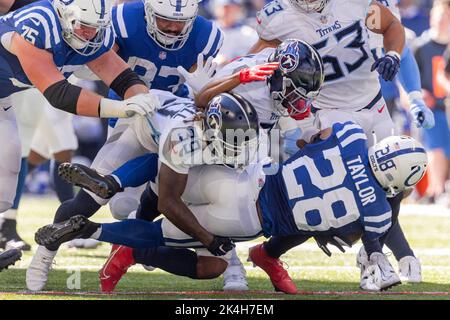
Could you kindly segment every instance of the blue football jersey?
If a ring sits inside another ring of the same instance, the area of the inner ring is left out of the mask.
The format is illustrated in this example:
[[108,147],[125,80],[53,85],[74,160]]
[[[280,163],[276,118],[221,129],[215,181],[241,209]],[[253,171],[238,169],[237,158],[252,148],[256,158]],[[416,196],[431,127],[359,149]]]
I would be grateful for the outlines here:
[[306,146],[281,165],[276,174],[267,176],[264,186],[260,193],[259,202],[262,211],[266,234],[279,235],[303,234],[308,235],[347,235],[359,232],[365,232],[365,236],[369,239],[374,239],[379,237],[388,230],[391,225],[391,208],[387,200],[385,193],[372,174],[367,154],[366,135],[361,127],[351,122],[333,124],[331,136],[327,139]]
[[198,54],[203,53],[205,60],[211,56],[216,56],[223,42],[223,34],[216,24],[200,16],[198,16],[194,22],[193,28],[186,43],[181,49],[174,51],[166,50],[159,46],[157,42],[148,35],[143,2],[139,1],[138,2],[121,4],[113,8],[112,16],[113,24],[116,35],[116,42],[119,47],[118,53],[151,89],[156,89],[170,91],[180,96],[186,96],[188,93],[178,72],[176,67],[181,66],[188,70],[196,63]]
[[[62,29],[57,14],[54,9],[51,1],[44,0],[32,3],[4,16],[0,17],[0,37],[11,32],[15,32],[19,34],[27,41],[37,48],[45,50],[51,53],[55,64],[60,71],[67,77],[74,71],[83,65],[97,58],[112,48],[114,41],[114,33],[112,27],[107,30],[103,45],[98,51],[91,55],[87,56],[76,53],[64,40],[62,34]],[[0,68],[3,71],[0,77],[2,84],[0,88],[0,96],[5,97],[16,91],[26,88],[26,85],[31,85],[16,56],[12,54],[0,43]],[[8,85],[5,81],[9,81],[13,85]]]

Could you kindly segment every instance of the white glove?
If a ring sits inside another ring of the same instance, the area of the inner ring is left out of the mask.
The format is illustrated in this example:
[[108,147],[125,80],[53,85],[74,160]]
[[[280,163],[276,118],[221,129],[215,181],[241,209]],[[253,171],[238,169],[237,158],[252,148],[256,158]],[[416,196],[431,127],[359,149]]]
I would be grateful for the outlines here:
[[362,272],[360,285],[361,289],[369,291],[383,291],[401,283],[400,279],[385,255],[380,252],[373,252],[370,256],[367,268]]
[[100,117],[105,118],[124,118],[131,117],[135,115],[139,115],[145,117],[151,117],[156,109],[160,107],[160,103],[157,97],[151,93],[144,94],[139,94],[132,97],[128,99],[121,101],[117,101],[109,99],[103,98],[100,103]]
[[202,53],[199,53],[197,60],[197,67],[195,71],[191,73],[181,66],[177,66],[177,70],[181,76],[185,79],[186,83],[192,88],[195,94],[201,91],[201,90],[211,79],[215,72],[217,68],[217,63],[213,62],[213,58],[211,55],[204,64],[204,58]]
[[435,121],[433,112],[427,107],[423,99],[421,91],[414,91],[409,94],[410,106],[410,112],[414,120],[414,122],[418,128],[422,127],[426,129],[432,129],[435,125]]

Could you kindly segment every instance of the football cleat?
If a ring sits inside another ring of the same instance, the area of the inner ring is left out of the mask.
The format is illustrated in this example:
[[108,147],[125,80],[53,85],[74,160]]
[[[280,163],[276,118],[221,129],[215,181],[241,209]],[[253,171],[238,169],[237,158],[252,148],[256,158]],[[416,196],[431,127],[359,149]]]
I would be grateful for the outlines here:
[[100,225],[97,223],[92,222],[85,217],[81,215],[77,215],[63,222],[46,225],[38,230],[35,235],[35,241],[40,245],[58,247],[62,244],[71,240],[79,238],[88,238],[97,230]]
[[282,263],[279,259],[275,259],[269,256],[265,250],[263,244],[260,244],[249,249],[249,256],[248,261],[253,262],[254,266],[257,266],[264,270],[269,276],[272,283],[276,291],[280,291],[289,294],[296,294],[298,290],[295,284],[290,277],[288,273],[284,268]]
[[369,291],[384,291],[388,289],[401,283],[400,279],[385,255],[379,252],[375,252],[371,254],[368,266],[364,271],[361,276],[361,280],[360,285],[361,289]]
[[123,275],[127,272],[128,268],[136,263],[133,257],[133,249],[125,246],[120,245],[113,245],[108,259],[102,268],[99,272],[99,276],[101,291],[105,293],[109,293],[113,291]]
[[239,265],[229,265],[223,275],[224,277],[224,282],[223,291],[245,291],[249,290],[247,281],[246,276],[246,272],[244,267],[241,262]]
[[0,219],[0,223],[1,227],[0,230],[0,248],[8,250],[9,249],[16,249],[24,251],[31,251],[31,246],[23,240],[20,236],[17,231],[17,221],[14,219]]
[[10,266],[15,264],[21,258],[22,254],[20,250],[16,249],[10,249],[0,253],[0,272],[4,269],[6,269]]
[[26,284],[28,289],[32,291],[41,291],[45,286],[48,279],[48,274],[53,264],[53,260],[57,253],[57,251],[51,251],[43,246],[39,246],[31,261],[30,265],[27,269],[26,274]]
[[400,278],[403,281],[411,283],[418,283],[422,282],[421,268],[421,264],[419,259],[413,256],[406,256],[402,258],[398,262]]
[[63,163],[58,167],[58,175],[64,180],[74,185],[87,189],[103,199],[109,199],[119,192],[123,191],[123,190],[114,178],[109,175],[104,176],[96,172],[95,170],[81,164]]

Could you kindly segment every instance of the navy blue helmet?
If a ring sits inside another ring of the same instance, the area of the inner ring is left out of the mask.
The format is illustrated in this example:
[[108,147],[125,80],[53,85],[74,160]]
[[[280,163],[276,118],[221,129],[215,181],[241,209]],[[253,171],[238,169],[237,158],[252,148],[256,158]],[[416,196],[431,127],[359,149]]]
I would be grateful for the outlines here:
[[204,123],[206,138],[217,158],[221,160],[223,164],[234,167],[248,164],[257,148],[259,135],[259,126],[258,115],[252,104],[238,94],[223,93],[212,98],[206,109]]
[[314,98],[318,95],[324,80],[324,69],[323,62],[318,52],[310,45],[303,41],[295,39],[290,39],[281,43],[270,57],[268,62],[279,62],[280,65],[273,75],[268,77],[268,83],[272,98],[275,102],[275,106],[282,114],[286,114],[286,108],[289,115],[293,115],[304,112],[309,106]]

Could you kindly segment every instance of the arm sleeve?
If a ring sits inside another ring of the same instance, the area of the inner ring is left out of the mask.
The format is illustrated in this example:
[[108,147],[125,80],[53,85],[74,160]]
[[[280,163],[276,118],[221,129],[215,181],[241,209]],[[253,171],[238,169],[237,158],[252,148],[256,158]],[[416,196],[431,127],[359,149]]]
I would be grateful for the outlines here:
[[399,75],[398,77],[401,84],[407,93],[414,91],[421,91],[421,80],[419,68],[414,56],[412,52],[409,47],[405,47],[402,56]]

